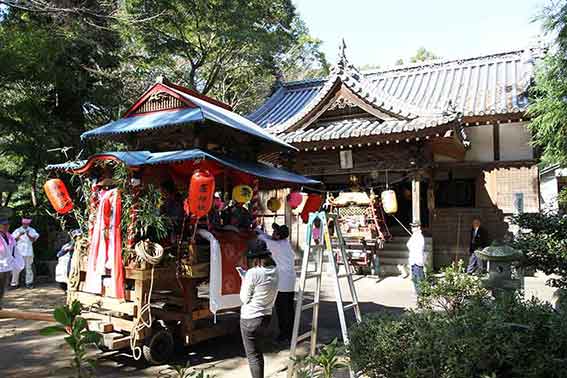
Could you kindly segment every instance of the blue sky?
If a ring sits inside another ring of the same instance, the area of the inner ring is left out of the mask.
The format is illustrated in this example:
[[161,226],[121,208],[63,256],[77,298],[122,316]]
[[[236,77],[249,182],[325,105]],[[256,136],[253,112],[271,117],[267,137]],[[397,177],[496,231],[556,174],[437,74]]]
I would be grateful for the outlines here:
[[344,37],[348,46],[347,55],[355,65],[371,64],[390,66],[400,57],[406,60],[421,46],[425,47],[444,58],[464,57],[522,47],[542,32],[539,23],[531,23],[532,19],[550,0],[383,0],[293,0],[298,11],[309,27],[311,34],[324,42],[323,49],[331,63],[335,62],[340,39]]

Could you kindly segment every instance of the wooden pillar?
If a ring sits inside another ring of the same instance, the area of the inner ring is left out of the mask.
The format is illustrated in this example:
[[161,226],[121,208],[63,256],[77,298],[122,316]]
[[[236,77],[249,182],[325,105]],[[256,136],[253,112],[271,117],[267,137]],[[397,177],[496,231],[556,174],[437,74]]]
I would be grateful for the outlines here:
[[416,223],[421,221],[420,217],[421,213],[420,194],[420,176],[421,175],[417,174],[412,177],[412,222]]

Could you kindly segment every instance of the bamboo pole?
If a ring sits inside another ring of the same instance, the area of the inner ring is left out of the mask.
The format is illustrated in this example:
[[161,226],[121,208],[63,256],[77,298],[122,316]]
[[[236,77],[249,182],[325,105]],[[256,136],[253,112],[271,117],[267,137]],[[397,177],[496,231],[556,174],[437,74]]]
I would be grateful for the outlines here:
[[4,310],[0,310],[0,319],[10,319],[31,320],[42,321],[55,322],[52,313],[44,313],[28,311],[11,310],[7,310],[3,309]]

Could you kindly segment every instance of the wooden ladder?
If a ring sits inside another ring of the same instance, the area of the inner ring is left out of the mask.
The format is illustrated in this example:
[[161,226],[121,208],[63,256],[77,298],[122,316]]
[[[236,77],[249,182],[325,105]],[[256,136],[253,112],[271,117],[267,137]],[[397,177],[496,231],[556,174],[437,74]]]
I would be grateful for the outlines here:
[[[310,346],[309,355],[314,356],[316,352],[319,314],[323,269],[323,256],[327,253],[330,270],[330,274],[334,284],[336,303],[343,342],[346,346],[349,341],[345,312],[350,309],[354,310],[357,323],[361,323],[361,314],[357,295],[352,275],[352,271],[347,258],[345,243],[340,228],[336,214],[327,214],[323,211],[309,214],[306,237],[307,247],[302,260],[302,266],[297,297],[295,316],[290,351],[290,361],[288,367],[287,377],[292,378],[294,373],[297,343],[310,339]],[[334,255],[327,219],[332,220],[339,247],[338,251],[344,264],[345,272],[340,274],[338,265]],[[299,330],[301,322],[302,312],[312,308],[312,317],[311,330],[299,336]],[[323,244],[311,246],[313,223],[318,217],[320,219],[322,231],[321,239]],[[315,289],[313,302],[304,304],[304,296],[308,279],[315,279]],[[348,288],[353,302],[347,306],[343,305],[343,295],[340,283],[340,278],[347,278]],[[310,253],[315,253],[316,270],[308,271]]]

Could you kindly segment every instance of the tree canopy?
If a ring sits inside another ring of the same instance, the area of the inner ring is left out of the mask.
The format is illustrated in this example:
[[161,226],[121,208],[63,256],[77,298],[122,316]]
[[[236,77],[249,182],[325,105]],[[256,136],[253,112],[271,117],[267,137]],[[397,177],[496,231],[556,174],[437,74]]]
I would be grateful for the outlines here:
[[551,52],[547,54],[542,64],[540,64],[536,73],[535,84],[530,92],[530,104],[527,112],[531,117],[530,127],[533,137],[533,143],[542,151],[542,159],[545,164],[556,164],[567,165],[567,54],[567,4],[562,4],[546,7],[541,16],[544,22],[544,26],[547,32],[555,35],[555,44]]
[[118,117],[161,74],[173,81],[191,87],[234,106],[235,110],[245,114],[260,105],[278,80],[290,80],[328,74],[328,65],[320,49],[321,41],[313,38],[290,0],[256,0],[244,2],[221,0],[126,0],[122,1],[60,0],[0,0],[0,104],[0,176],[17,181],[20,189],[16,196],[0,198],[0,206],[7,204],[26,207],[41,205],[38,190],[47,173],[42,168],[48,163],[63,161],[67,158],[60,148],[75,147],[67,152],[74,157],[83,148],[93,147],[80,145],[80,134],[86,130],[103,124]]
[[[416,50],[415,54],[410,57],[409,59],[409,63],[415,63],[424,62],[441,58],[437,55],[430,50],[429,50],[424,47],[421,47]],[[394,65],[401,65],[405,64],[404,59],[400,58],[395,61]]]

